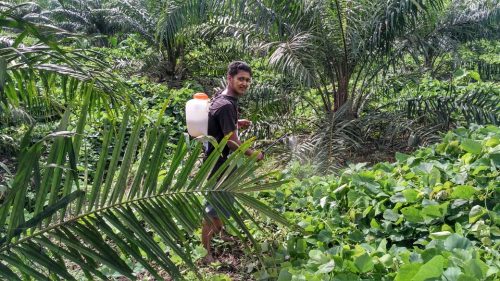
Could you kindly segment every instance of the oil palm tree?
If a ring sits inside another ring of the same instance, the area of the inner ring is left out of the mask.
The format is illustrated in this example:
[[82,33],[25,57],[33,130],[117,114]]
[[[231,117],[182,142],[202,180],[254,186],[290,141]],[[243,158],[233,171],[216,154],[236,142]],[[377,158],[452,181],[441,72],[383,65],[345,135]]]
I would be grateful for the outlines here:
[[62,28],[71,32],[79,32],[84,33],[87,35],[112,35],[117,31],[118,26],[114,21],[110,20],[110,16],[117,12],[119,12],[108,7],[107,1],[67,0],[51,0],[46,5],[45,10],[41,12],[42,15],[50,19],[53,23]]
[[435,10],[430,12],[428,21],[421,21],[415,30],[407,33],[398,44],[397,48],[402,53],[409,53],[417,65],[422,65],[433,74],[439,71],[439,67],[444,65],[442,57],[451,52],[456,52],[462,44],[482,39],[498,40],[500,32],[500,5],[497,1],[485,0],[476,1],[462,0],[455,0],[453,1],[448,1],[443,10]]
[[[32,3],[16,5],[1,2],[0,7],[0,28],[6,32],[2,39],[2,45],[0,45],[0,102],[2,112],[8,112],[10,107],[23,107],[27,108],[40,103],[41,97],[45,100],[48,106],[53,105],[53,109],[60,108],[63,104],[55,105],[59,102],[54,99],[57,93],[61,93],[61,100],[67,105],[76,97],[72,94],[81,92],[76,90],[84,84],[90,83],[95,85],[95,97],[103,98],[110,107],[125,96],[116,95],[114,90],[121,86],[114,74],[105,70],[109,68],[106,64],[99,60],[94,58],[95,54],[68,45],[68,38],[73,35],[62,29],[39,21],[37,17],[26,17],[25,10],[33,5]],[[29,37],[32,43],[27,45],[22,42]],[[62,91],[57,90],[59,87]]]
[[[200,6],[191,5],[191,1],[179,1],[175,0],[155,1],[146,0],[136,1],[127,0],[115,1],[60,0],[51,2],[51,8],[42,13],[60,27],[76,32],[82,32],[87,35],[118,35],[125,36],[131,33],[138,33],[150,46],[158,51],[158,56],[154,58],[155,63],[159,65],[167,79],[175,79],[181,76],[183,67],[179,65],[186,53],[186,45],[191,38],[189,28],[203,20],[211,9],[204,9],[204,1],[200,1]],[[162,76],[159,80],[165,80]]]
[[[386,64],[386,58],[397,39],[416,26],[431,9],[441,9],[443,0],[425,1],[412,0],[378,1],[366,1],[362,0],[352,1],[333,0],[293,1],[248,1],[223,1],[227,15],[215,17],[207,24],[213,27],[208,29],[208,34],[215,34],[217,30],[248,42],[250,46],[258,46],[260,50],[269,51],[269,64],[282,73],[296,78],[309,87],[316,89],[323,102],[324,111],[329,112],[339,109],[349,99],[357,100],[366,94],[364,87]],[[356,107],[356,101],[352,105]]]

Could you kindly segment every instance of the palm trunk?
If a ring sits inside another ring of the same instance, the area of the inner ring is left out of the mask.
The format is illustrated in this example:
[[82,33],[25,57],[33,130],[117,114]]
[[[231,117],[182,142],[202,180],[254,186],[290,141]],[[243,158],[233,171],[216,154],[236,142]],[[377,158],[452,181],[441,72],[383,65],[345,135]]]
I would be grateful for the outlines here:
[[339,77],[338,85],[337,90],[334,94],[334,111],[336,111],[347,102],[348,98],[348,86],[350,77],[349,73],[348,75],[343,75]]

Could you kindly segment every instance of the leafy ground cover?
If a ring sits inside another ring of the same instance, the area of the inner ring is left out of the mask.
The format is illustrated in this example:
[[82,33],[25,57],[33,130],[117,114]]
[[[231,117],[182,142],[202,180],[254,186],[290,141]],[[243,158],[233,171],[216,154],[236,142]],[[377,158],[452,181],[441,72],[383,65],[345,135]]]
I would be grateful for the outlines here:
[[446,134],[440,143],[421,149],[410,155],[396,153],[396,163],[380,163],[368,168],[365,164],[353,164],[338,176],[310,176],[302,166],[283,174],[293,180],[275,193],[261,193],[260,196],[294,223],[302,227],[304,231],[287,231],[280,229],[272,229],[273,239],[264,239],[261,248],[265,255],[266,268],[256,274],[256,279],[303,280],[498,280],[500,267],[500,200],[500,128],[495,126],[474,126],[469,129],[460,128]]

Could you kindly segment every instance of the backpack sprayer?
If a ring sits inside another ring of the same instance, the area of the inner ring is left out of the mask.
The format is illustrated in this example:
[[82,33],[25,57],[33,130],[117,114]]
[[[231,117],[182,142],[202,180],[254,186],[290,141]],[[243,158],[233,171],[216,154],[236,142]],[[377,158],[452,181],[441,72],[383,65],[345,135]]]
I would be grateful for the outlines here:
[[[208,110],[210,101],[208,96],[204,93],[196,93],[191,100],[187,101],[185,109],[186,111],[186,123],[189,135],[193,137],[199,137],[197,136],[207,135],[208,123]],[[274,141],[261,151],[265,153],[273,146],[283,139],[289,135],[286,133]]]

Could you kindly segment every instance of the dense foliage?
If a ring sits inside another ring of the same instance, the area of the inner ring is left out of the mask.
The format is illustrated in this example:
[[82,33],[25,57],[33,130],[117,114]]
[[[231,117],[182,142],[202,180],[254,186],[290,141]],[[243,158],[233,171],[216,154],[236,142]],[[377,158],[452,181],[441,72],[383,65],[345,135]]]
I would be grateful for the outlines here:
[[362,164],[353,164],[338,176],[322,177],[301,175],[301,167],[284,174],[292,178],[292,182],[279,189],[269,200],[269,204],[284,214],[286,218],[305,229],[302,233],[282,232],[280,240],[267,242],[276,248],[267,260],[268,270],[259,273],[260,279],[265,275],[282,280],[499,280],[500,258],[498,246],[500,242],[500,185],[500,128],[493,126],[480,127],[476,126],[471,130],[460,128],[447,134],[440,143],[417,151],[410,155],[398,153],[396,163],[381,163],[369,168]]

